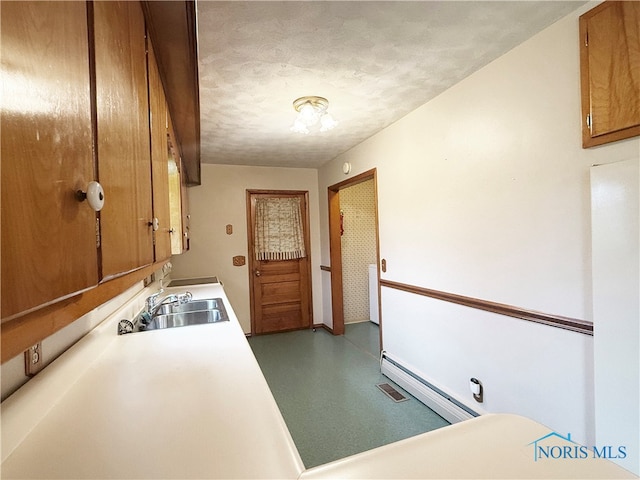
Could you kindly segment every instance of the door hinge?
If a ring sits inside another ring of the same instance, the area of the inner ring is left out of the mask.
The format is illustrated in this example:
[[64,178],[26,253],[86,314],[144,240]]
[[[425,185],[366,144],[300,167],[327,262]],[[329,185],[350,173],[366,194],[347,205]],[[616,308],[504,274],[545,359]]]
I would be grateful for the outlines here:
[[96,224],[95,228],[96,240],[96,248],[100,248],[101,244],[100,225],[100,218],[98,217],[96,217]]
[[591,114],[587,114],[586,117],[586,125],[590,130],[592,126],[592,123]]
[[585,35],[584,42],[584,46],[587,47],[589,46],[588,41],[589,40],[588,36],[588,32],[586,32]]

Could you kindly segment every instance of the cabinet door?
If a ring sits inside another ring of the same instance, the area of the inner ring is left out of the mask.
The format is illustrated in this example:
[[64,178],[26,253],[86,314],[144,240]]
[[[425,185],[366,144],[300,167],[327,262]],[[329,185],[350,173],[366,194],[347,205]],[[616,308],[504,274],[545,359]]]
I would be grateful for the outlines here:
[[170,115],[168,117],[168,128],[169,132],[168,137],[169,177],[169,190],[170,212],[171,234],[171,253],[174,255],[183,253],[183,243],[184,233],[183,222],[184,218],[183,213],[183,196],[182,191],[183,180],[181,159]]
[[172,232],[171,246],[172,254],[181,254],[190,249],[190,218],[187,185],[187,176],[185,170],[185,166],[179,150],[174,129],[169,115],[168,119],[169,135],[169,157],[170,166],[169,171],[171,220]]
[[171,233],[169,201],[169,177],[167,129],[167,110],[166,99],[151,42],[148,42],[148,60],[150,115],[152,171],[153,203],[153,214],[158,222],[158,229],[154,232],[155,260],[159,261],[169,258],[171,254]]
[[153,237],[150,223],[152,218],[150,148],[146,59],[145,23],[139,2],[98,1],[93,3],[94,19],[95,82],[97,105],[97,150],[100,181],[105,191],[105,205],[100,213],[101,237],[102,274],[103,278],[130,271],[153,262]]
[[182,223],[182,249],[184,253],[190,249],[190,214],[188,194],[187,179],[184,162],[182,162],[181,175],[181,201]]
[[1,15],[2,71],[1,150],[2,161],[1,180],[1,276],[2,317],[7,318],[97,284],[96,214],[87,203],[76,200],[74,192],[85,189],[89,181],[94,180],[91,114],[89,55],[86,6],[84,2],[2,2]]
[[581,43],[581,76],[583,123],[583,146],[588,147],[640,135],[640,1],[612,1],[603,3],[580,17]]

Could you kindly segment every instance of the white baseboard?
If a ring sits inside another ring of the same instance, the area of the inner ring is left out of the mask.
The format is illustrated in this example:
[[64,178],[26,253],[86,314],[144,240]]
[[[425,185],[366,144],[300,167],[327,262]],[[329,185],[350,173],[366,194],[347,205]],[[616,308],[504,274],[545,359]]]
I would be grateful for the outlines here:
[[414,374],[409,373],[409,370],[403,367],[397,362],[391,359],[383,352],[381,359],[381,370],[382,374],[389,378],[439,415],[451,423],[455,423],[473,418],[480,415],[479,413],[462,404],[462,403],[445,394],[425,380]]

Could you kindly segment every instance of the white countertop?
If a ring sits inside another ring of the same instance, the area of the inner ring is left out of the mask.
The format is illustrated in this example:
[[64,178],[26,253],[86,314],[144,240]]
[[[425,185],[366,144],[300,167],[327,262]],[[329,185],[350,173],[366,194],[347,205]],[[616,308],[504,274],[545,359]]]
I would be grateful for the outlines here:
[[[62,356],[76,356],[76,365],[63,365],[58,369],[55,361],[41,375],[49,377],[61,376],[51,395],[58,399],[29,432],[20,431],[17,424],[36,407],[20,397],[43,397],[42,389],[52,382],[36,382],[38,376],[2,404],[3,451],[2,478],[261,478],[296,479],[305,468],[260,369],[220,285],[188,286],[195,298],[223,297],[231,321],[212,324],[143,332],[120,336],[116,335],[117,316],[99,326],[96,336],[112,336],[111,341],[93,342],[95,351],[88,345],[79,345],[77,356],[71,350]],[[85,369],[74,380],[72,371]],[[68,383],[66,392],[54,391]],[[166,291],[185,291],[183,287]],[[5,455],[5,448],[13,450]]]
[[[534,447],[531,443],[546,436],[551,432],[549,428],[525,417],[507,414],[488,414],[384,446],[307,470],[301,474],[300,480],[335,479],[548,479],[629,479],[638,477],[608,460],[595,458],[591,455],[584,458],[534,458]],[[576,445],[554,436],[541,442],[551,447],[569,448],[569,452],[575,452]]]

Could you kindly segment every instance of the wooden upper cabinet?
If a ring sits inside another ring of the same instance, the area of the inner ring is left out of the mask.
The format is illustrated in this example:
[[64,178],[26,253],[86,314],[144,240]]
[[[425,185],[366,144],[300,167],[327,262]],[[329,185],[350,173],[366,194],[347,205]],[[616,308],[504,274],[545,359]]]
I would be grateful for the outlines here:
[[153,262],[152,207],[149,112],[147,81],[145,22],[139,2],[93,1],[95,76],[95,84],[97,104],[97,149],[100,182],[105,190],[105,204],[100,214],[101,232],[102,274],[105,278],[135,269]]
[[171,254],[171,235],[169,193],[169,167],[167,134],[168,130],[167,119],[167,105],[162,83],[159,73],[157,63],[151,42],[148,42],[149,110],[151,136],[152,180],[153,198],[153,214],[157,222],[157,229],[154,234],[155,260],[159,261],[169,258]]
[[2,168],[1,173],[1,306],[4,319],[98,284],[98,267],[96,241],[96,214],[87,203],[78,201],[74,195],[77,190],[85,190],[89,181],[95,180],[92,144],[90,74],[86,2],[2,2],[1,15],[2,72],[1,143]]
[[200,125],[198,75],[196,18],[196,2],[192,0],[169,1],[143,0],[142,4],[150,34],[158,60],[169,108],[177,137],[181,143],[177,146],[181,153],[185,183],[191,186],[201,184],[200,154]]
[[183,167],[175,138],[175,134],[170,115],[168,118],[168,151],[169,167],[168,171],[169,177],[169,191],[170,213],[171,235],[171,254],[182,254],[184,250],[183,242],[184,234],[183,195],[184,176]]
[[580,17],[581,53],[581,78],[583,125],[583,147],[589,147],[640,135],[640,1],[606,1]]
[[[65,2],[20,1],[2,3],[1,16],[2,71],[1,136],[1,314],[3,320],[11,319],[96,286],[99,282],[169,258],[171,253],[169,194],[168,109],[157,57],[146,37],[145,19],[141,3],[125,1]],[[76,195],[94,180],[99,180],[105,191],[105,206],[97,213]],[[153,217],[158,219],[154,250]],[[181,238],[182,226],[175,236]]]

